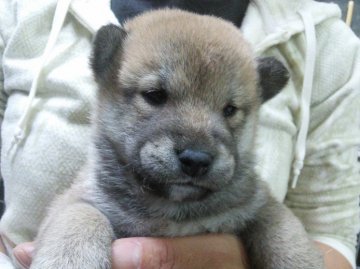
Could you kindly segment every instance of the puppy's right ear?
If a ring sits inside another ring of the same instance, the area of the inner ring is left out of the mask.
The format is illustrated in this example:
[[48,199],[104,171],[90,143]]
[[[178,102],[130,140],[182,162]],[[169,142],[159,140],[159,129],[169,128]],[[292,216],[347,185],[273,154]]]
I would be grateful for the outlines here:
[[257,59],[258,64],[258,68],[260,83],[262,101],[265,102],[273,97],[282,90],[287,83],[290,75],[289,72],[283,63],[273,57],[262,57]]
[[116,79],[116,75],[120,67],[120,61],[122,49],[123,42],[127,36],[127,32],[123,29],[113,24],[109,24],[100,28],[95,37],[93,45],[93,49],[91,59],[91,67],[95,76],[96,80],[101,83],[105,83],[110,80]]

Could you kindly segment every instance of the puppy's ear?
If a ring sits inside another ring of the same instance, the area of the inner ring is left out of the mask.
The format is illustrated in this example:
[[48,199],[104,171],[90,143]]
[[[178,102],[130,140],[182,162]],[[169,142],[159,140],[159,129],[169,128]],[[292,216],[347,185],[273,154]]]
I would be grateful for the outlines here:
[[102,83],[106,82],[110,80],[116,79],[117,72],[120,67],[120,61],[122,49],[123,42],[127,36],[127,32],[123,29],[113,24],[109,24],[100,28],[95,37],[93,44],[93,49],[91,59],[91,67],[97,81]]
[[277,60],[273,57],[263,57],[257,59],[259,76],[260,81],[261,95],[263,102],[265,102],[273,97],[287,84],[289,77],[289,73],[285,66],[281,62]]

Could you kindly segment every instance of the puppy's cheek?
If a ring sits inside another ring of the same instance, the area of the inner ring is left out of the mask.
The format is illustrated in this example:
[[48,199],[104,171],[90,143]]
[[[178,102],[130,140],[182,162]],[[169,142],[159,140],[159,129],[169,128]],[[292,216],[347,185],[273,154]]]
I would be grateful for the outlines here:
[[137,145],[138,144],[136,139],[137,138],[131,135],[126,135],[119,141],[122,141],[121,145],[123,145],[118,149],[120,154],[125,155],[128,160],[129,158],[129,161],[135,159],[136,154],[135,156]]
[[141,147],[139,155],[140,155],[140,164],[142,169],[146,174],[151,176],[153,180],[161,181],[163,179],[170,179],[175,177],[179,170],[178,161],[174,149],[174,143],[170,138],[166,137],[162,137],[154,141],[148,141]]
[[233,155],[231,153],[224,145],[220,144],[218,148],[218,157],[215,161],[212,169],[209,175],[209,181],[213,184],[218,187],[220,187],[226,184],[233,178],[235,169],[235,159]]

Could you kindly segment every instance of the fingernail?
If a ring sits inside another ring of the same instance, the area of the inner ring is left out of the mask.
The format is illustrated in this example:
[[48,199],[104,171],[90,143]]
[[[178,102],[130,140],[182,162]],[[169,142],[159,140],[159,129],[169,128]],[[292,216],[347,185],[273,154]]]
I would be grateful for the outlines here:
[[142,248],[140,242],[138,242],[132,239],[121,239],[115,241],[112,248],[112,258],[113,268],[136,269],[140,267]]
[[24,268],[29,268],[31,264],[32,259],[31,259],[34,249],[34,248],[33,244],[27,244],[25,243],[21,245],[16,247],[14,250],[13,254],[18,263]]

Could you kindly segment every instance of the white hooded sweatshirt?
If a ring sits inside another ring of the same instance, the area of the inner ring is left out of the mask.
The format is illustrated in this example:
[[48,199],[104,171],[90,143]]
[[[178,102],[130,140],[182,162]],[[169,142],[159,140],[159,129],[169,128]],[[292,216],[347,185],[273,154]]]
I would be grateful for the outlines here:
[[[358,209],[360,189],[359,167],[356,161],[356,147],[360,140],[360,41],[340,19],[340,11],[336,5],[320,3],[308,0],[252,0],[241,29],[258,55],[274,56],[286,64],[291,73],[291,80],[282,92],[263,106],[260,115],[257,149],[258,170],[263,180],[268,182],[275,197],[287,204],[302,221],[310,236],[319,241],[331,246],[344,255],[355,268],[355,255],[356,234],[359,229],[359,213]],[[89,67],[89,58],[93,36],[102,25],[118,22],[110,9],[110,1],[88,0],[52,0],[42,1],[0,0],[0,92],[2,124],[1,172],[4,180],[6,209],[0,223],[0,231],[4,240],[8,245],[33,240],[47,207],[55,194],[67,188],[85,161],[90,131],[89,120],[95,96],[96,86]]]

